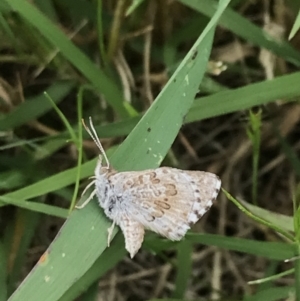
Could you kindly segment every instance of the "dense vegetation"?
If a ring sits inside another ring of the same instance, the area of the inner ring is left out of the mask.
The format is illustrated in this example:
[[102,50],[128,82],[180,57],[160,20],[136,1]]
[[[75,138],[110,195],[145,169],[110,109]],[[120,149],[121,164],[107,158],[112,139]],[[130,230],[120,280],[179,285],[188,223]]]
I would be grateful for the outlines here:
[[[300,300],[300,254],[299,189],[300,163],[299,156],[300,36],[298,30],[300,26],[299,3],[295,1],[186,0],[168,1],[35,0],[5,0],[0,2],[0,208],[0,301],[115,300],[168,300]],[[99,151],[82,126],[81,119],[87,120],[90,115],[111,163],[119,171],[148,169],[165,165],[182,169],[211,171],[221,177],[223,190],[211,209],[180,242],[172,242],[150,232],[146,234],[142,250],[131,260],[125,252],[123,234],[116,228],[111,246],[107,248],[107,229],[111,224],[94,200],[81,210],[73,209],[94,170]]]

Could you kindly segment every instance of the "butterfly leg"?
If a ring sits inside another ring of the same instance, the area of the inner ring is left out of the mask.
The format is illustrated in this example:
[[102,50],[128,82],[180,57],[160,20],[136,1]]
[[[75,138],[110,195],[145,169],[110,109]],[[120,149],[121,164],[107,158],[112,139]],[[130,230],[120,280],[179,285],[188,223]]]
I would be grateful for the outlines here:
[[77,209],[81,209],[83,208],[92,200],[96,193],[96,190],[94,190],[86,200],[80,205],[76,205],[75,208]]
[[110,244],[112,235],[113,229],[114,231],[115,221],[113,221],[112,226],[107,229],[108,233],[107,245],[109,248]]
[[125,240],[125,246],[126,250],[130,253],[130,257],[133,258],[136,253],[137,253],[141,246],[144,238],[144,226],[140,223],[124,215],[119,221],[119,225],[123,233]]
[[[91,186],[95,184],[96,181],[94,180],[92,181],[86,186],[81,195],[81,198]],[[93,176],[92,178],[94,178]]]

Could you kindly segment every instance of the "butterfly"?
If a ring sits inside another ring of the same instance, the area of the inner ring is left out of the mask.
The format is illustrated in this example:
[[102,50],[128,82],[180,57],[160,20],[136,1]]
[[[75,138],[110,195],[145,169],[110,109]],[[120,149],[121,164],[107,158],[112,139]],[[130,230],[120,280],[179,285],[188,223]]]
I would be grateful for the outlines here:
[[[114,227],[117,224],[121,229],[125,238],[125,247],[132,259],[141,247],[144,238],[145,228],[174,241],[181,240],[189,229],[209,210],[217,196],[221,186],[221,182],[218,176],[212,173],[201,171],[189,171],[168,167],[164,167],[140,171],[135,171],[119,172],[112,168],[94,128],[91,117],[89,117],[90,128],[87,127],[83,120],[83,125],[93,140],[100,151],[99,159],[95,169],[95,174],[92,181],[86,188],[83,193],[94,184],[94,189],[88,198],[82,205],[76,206],[78,208],[82,208],[96,195],[100,205],[103,209],[107,217],[113,221],[112,225],[108,230],[108,245],[109,245]],[[104,167],[102,163],[102,155],[107,163]]]

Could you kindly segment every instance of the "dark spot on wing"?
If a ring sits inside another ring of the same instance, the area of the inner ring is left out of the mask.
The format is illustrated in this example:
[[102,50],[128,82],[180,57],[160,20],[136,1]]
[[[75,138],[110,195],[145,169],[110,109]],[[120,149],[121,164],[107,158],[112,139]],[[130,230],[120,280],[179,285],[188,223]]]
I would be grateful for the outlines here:
[[151,216],[148,217],[150,218],[146,218],[148,222],[151,222],[155,220],[155,216],[151,215]]
[[202,217],[202,213],[201,215],[199,211],[194,211],[194,212],[196,215],[198,219],[198,220]]
[[209,205],[205,207],[206,212],[212,207],[210,206]]

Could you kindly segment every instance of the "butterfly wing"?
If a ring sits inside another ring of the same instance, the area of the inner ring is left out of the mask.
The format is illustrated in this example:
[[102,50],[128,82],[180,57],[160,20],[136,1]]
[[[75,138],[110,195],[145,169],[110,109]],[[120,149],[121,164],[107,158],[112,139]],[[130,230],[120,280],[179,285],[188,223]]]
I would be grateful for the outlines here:
[[127,216],[131,219],[141,224],[146,228],[172,240],[179,240],[184,236],[191,225],[195,223],[208,211],[219,192],[221,184],[220,179],[215,175],[211,173],[199,171],[185,171],[173,168],[162,167],[157,169],[149,170],[138,172],[121,172],[114,175],[110,179],[113,183],[117,191],[122,191],[126,204],[124,204]]

